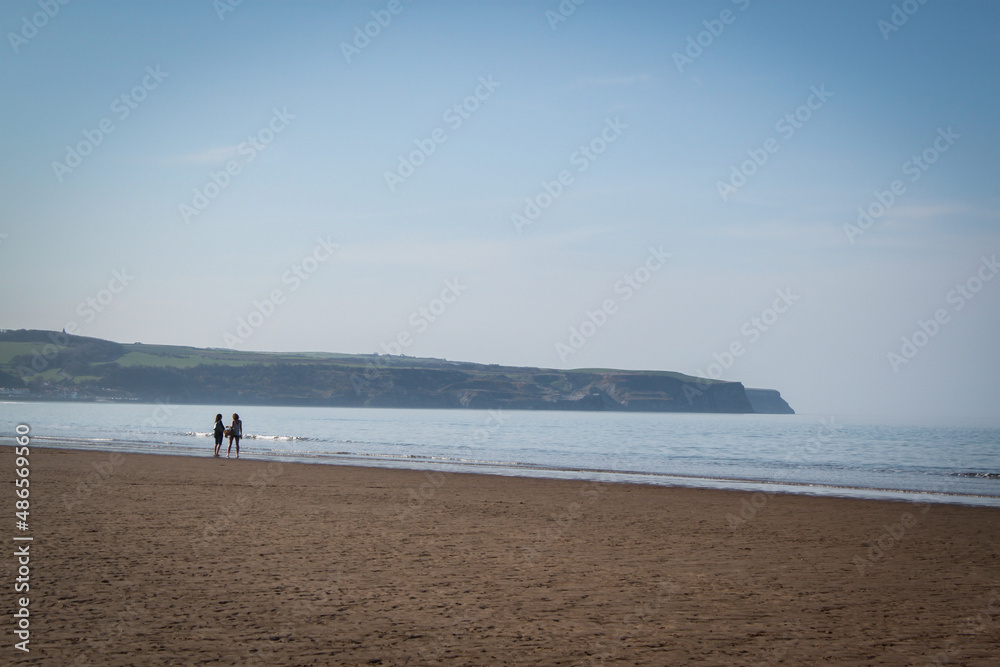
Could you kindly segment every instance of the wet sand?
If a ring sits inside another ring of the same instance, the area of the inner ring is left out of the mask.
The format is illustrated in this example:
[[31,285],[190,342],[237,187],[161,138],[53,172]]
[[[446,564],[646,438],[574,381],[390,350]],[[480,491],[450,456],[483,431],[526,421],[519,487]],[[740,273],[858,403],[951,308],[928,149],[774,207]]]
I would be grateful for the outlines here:
[[[12,516],[4,529],[5,655],[24,665],[674,665],[997,665],[1000,659],[1000,509],[982,508],[397,470],[31,448],[31,530],[16,532]],[[15,535],[30,535],[30,654],[13,649],[16,561],[12,555]],[[3,497],[13,513],[15,475],[13,447],[1,447]]]

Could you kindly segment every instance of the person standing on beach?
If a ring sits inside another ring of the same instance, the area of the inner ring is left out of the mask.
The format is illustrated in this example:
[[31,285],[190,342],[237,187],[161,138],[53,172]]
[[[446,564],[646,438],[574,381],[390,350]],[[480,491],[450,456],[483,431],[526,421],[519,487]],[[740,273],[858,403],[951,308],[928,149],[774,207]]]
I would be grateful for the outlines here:
[[235,440],[236,447],[236,458],[239,458],[239,443],[242,436],[242,422],[240,419],[238,414],[234,413],[232,423],[230,427],[229,443],[229,447],[227,451],[227,458],[228,458]]
[[214,448],[214,456],[218,458],[225,431],[222,414],[221,413],[216,416],[214,428],[215,447]]

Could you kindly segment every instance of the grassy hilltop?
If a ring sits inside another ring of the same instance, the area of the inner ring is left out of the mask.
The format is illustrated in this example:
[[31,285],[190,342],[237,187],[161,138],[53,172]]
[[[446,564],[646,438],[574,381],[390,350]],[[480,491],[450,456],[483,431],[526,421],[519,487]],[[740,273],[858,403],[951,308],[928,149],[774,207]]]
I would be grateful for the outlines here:
[[43,330],[0,330],[0,394],[36,400],[132,400],[183,403],[226,403],[324,406],[540,409],[747,413],[758,412],[793,412],[774,390],[745,389],[741,383],[701,379],[674,372],[603,369],[562,370],[491,365],[404,356],[321,353],[269,353],[165,345],[127,344]]

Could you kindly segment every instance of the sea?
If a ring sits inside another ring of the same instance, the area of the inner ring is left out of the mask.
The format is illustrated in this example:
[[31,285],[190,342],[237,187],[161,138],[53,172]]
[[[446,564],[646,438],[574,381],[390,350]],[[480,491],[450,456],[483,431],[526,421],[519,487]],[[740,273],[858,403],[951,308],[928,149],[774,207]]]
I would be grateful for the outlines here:
[[493,410],[458,410],[292,407],[234,407],[110,402],[0,402],[0,444],[13,445],[18,425],[27,425],[33,447],[211,457],[214,445],[211,433],[216,413],[221,412],[227,425],[236,410],[245,424],[240,459],[458,472],[737,490],[755,493],[787,493],[1000,507],[1000,428],[985,426],[931,425],[897,420],[813,415],[759,415]]

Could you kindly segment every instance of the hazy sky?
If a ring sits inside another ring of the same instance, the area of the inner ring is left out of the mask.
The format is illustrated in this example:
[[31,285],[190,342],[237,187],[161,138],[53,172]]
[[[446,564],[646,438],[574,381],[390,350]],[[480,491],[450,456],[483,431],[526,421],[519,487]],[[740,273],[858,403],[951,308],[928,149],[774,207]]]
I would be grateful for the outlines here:
[[799,413],[998,420],[1000,300],[1000,229],[998,64],[1000,60],[1000,3],[885,1],[509,2],[366,1],[362,2],[68,2],[28,0],[0,4],[2,117],[0,140],[0,328],[63,328],[118,341],[282,351],[387,352],[481,362],[563,368],[603,367],[676,370],[778,389]]

